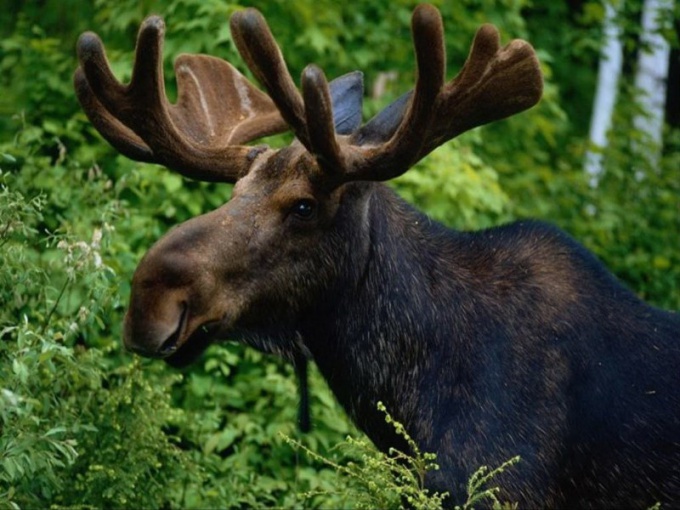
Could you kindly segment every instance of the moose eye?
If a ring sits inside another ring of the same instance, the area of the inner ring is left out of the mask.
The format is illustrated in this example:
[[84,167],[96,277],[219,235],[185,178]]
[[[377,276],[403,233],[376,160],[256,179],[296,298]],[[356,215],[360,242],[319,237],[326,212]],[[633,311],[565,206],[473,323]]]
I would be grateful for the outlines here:
[[311,199],[301,199],[294,203],[291,209],[291,213],[296,217],[300,219],[307,220],[313,219],[316,215],[317,205],[315,201]]

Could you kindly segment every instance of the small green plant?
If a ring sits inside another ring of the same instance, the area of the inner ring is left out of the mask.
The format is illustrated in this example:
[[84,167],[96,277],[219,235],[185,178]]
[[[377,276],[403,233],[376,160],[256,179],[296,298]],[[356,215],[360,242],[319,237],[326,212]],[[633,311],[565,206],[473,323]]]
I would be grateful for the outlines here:
[[500,489],[499,487],[486,487],[491,480],[502,473],[508,468],[520,462],[520,456],[516,456],[511,459],[503,463],[495,469],[491,469],[487,466],[482,466],[470,477],[467,487],[467,501],[461,506],[456,506],[456,510],[470,510],[474,509],[476,504],[491,501],[493,510],[506,510],[515,509],[518,505],[507,502],[501,502],[498,496]]
[[[422,452],[401,423],[395,420],[388,412],[383,403],[379,401],[377,409],[385,414],[385,419],[408,444],[412,453],[406,453],[392,448],[387,454],[377,450],[367,439],[348,437],[335,448],[344,450],[345,460],[334,461],[315,452],[300,442],[282,434],[283,439],[294,448],[301,450],[314,460],[333,468],[340,476],[346,486],[326,490],[310,491],[300,495],[303,499],[312,501],[321,506],[346,505],[351,502],[354,508],[361,509],[379,508],[388,509],[402,508],[405,503],[414,509],[431,510],[440,509],[450,496],[448,492],[431,492],[425,488],[426,473],[440,469],[434,453]],[[472,510],[477,504],[490,503],[498,510],[515,507],[498,499],[499,487],[488,487],[489,481],[519,461],[519,457],[514,457],[495,469],[483,466],[471,476],[467,486],[467,499],[462,506],[455,506],[456,510]],[[319,500],[320,496],[328,498]]]

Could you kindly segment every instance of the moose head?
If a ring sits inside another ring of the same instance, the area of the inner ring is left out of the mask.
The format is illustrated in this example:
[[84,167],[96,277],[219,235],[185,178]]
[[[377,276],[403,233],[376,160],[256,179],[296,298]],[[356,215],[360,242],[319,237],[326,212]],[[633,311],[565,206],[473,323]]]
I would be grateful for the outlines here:
[[[302,348],[293,333],[300,314],[309,313],[342,280],[348,265],[357,264],[370,248],[359,234],[370,195],[366,182],[384,181],[399,176],[442,143],[474,127],[515,114],[536,104],[542,93],[542,80],[534,50],[520,39],[500,48],[498,30],[487,24],[476,33],[468,59],[456,78],[445,84],[445,54],[441,16],[433,6],[421,5],[413,13],[412,28],[417,66],[416,88],[395,101],[368,123],[361,126],[362,74],[353,72],[328,83],[322,70],[312,64],[303,69],[300,95],[263,16],[252,8],[233,14],[230,28],[240,54],[269,95],[262,93],[227,61],[204,55],[182,55],[174,62],[179,94],[175,105],[166,99],[162,66],[163,20],[153,15],[139,29],[132,81],[126,86],[117,81],[111,72],[101,40],[93,33],[82,34],[77,46],[80,65],[74,77],[77,96],[92,123],[117,150],[135,160],[158,163],[196,180],[235,183],[231,200],[218,209],[178,225],[153,246],[140,263],[133,279],[131,300],[125,321],[124,342],[131,351],[181,364],[190,361],[214,339],[236,334],[266,349],[288,355]],[[263,145],[247,146],[248,141],[292,129],[296,138],[288,147],[276,150]]]

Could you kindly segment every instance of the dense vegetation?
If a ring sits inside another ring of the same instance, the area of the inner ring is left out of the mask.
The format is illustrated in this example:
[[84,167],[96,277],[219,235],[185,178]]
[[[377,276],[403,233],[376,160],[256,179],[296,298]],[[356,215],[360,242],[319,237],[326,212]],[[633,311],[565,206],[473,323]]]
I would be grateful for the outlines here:
[[[437,507],[441,497],[419,491],[422,474],[434,460],[425,452],[405,465],[377,455],[348,422],[317,373],[312,373],[313,432],[301,437],[295,429],[297,396],[292,369],[281,361],[232,343],[212,347],[199,363],[183,372],[124,354],[119,338],[132,273],[143,252],[172,225],[227,201],[231,188],[186,181],[160,168],[134,163],[117,154],[98,137],[77,105],[70,80],[76,64],[73,48],[79,32],[93,28],[103,37],[116,73],[129,78],[135,32],[141,20],[152,11],[165,15],[167,72],[172,73],[171,59],[181,52],[202,52],[224,57],[242,68],[228,32],[227,16],[242,5],[215,0],[117,1],[45,0],[14,3],[1,9],[0,42],[0,438],[0,508],[65,507],[230,507],[234,506],[397,507],[403,494],[417,507]],[[605,152],[606,170],[597,189],[590,187],[582,169],[603,9],[599,1],[553,2],[539,9],[528,0],[462,0],[439,3],[447,29],[450,75],[461,65],[476,26],[489,20],[499,26],[505,39],[520,36],[536,43],[546,75],[546,97],[539,106],[517,118],[479,129],[447,144],[393,184],[399,192],[438,219],[458,228],[479,228],[521,217],[537,217],[557,223],[595,251],[621,279],[648,301],[665,308],[680,309],[680,150],[680,129],[667,126],[660,165],[650,165],[637,150],[647,139],[632,127],[636,92],[625,82],[609,146]],[[331,77],[356,69],[364,69],[368,86],[367,117],[412,85],[413,63],[408,24],[414,2],[403,0],[315,1],[253,0],[270,22],[295,77],[308,62],[318,62]],[[630,58],[635,56],[639,2],[629,2],[621,21]],[[472,479],[474,492],[483,495],[488,472]],[[393,78],[378,92],[372,86],[386,76]],[[677,44],[669,12],[667,37]],[[357,438],[333,448],[349,434]]]

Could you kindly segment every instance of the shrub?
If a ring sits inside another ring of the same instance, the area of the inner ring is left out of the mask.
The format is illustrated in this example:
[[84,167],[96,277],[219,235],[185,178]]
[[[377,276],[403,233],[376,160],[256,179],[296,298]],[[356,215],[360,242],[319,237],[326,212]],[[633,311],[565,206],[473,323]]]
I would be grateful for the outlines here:
[[[284,436],[285,441],[294,448],[304,451],[308,456],[333,468],[341,477],[331,489],[310,491],[301,495],[306,502],[316,506],[331,508],[347,508],[368,509],[374,508],[393,509],[407,507],[422,510],[434,510],[449,506],[449,493],[430,492],[424,485],[428,472],[439,470],[434,453],[422,452],[409,435],[401,423],[393,419],[380,401],[376,408],[384,413],[386,422],[392,425],[397,434],[405,439],[410,449],[409,454],[392,448],[388,454],[379,451],[365,439],[349,436],[335,448],[343,454],[339,461],[320,455],[300,442]],[[486,486],[492,479],[520,461],[520,457],[514,457],[493,470],[484,465],[471,475],[467,487],[467,500],[455,506],[456,510],[471,510],[480,503],[488,503],[496,510],[514,507],[510,504],[501,502],[498,497],[499,488]]]

